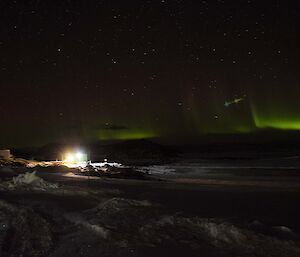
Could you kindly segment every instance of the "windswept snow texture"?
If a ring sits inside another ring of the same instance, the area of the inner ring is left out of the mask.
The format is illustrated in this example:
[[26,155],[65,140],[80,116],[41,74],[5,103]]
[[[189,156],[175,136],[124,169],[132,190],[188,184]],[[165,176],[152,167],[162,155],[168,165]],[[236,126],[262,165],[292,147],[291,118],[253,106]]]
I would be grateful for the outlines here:
[[[67,213],[65,216],[66,219],[77,226],[77,231],[66,237],[60,243],[60,245],[51,256],[82,256],[77,254],[76,249],[85,252],[85,256],[183,256],[203,256],[224,256],[245,256],[249,257],[260,256],[279,257],[283,256],[296,257],[300,257],[300,241],[284,240],[258,233],[246,227],[242,227],[221,219],[209,219],[198,217],[185,217],[179,214],[165,214],[161,208],[146,201],[139,201],[121,198],[112,198],[94,208],[78,213]],[[73,246],[71,250],[68,246],[72,245],[73,242]]]
[[[1,196],[0,205],[0,256],[47,257],[86,257],[111,256],[118,257],[137,256],[150,257],[154,256],[225,257],[300,257],[300,241],[297,203],[300,190],[286,192],[282,189],[272,188],[257,192],[256,185],[249,189],[241,187],[225,188],[221,185],[210,187],[200,187],[196,185],[172,183],[164,181],[130,181],[80,177],[58,172],[44,172],[36,168],[38,172],[26,173],[13,177],[15,170],[7,170],[1,178],[5,182],[0,183]],[[198,164],[181,164],[175,165],[150,167],[159,173],[162,167],[167,176],[177,175],[182,168],[198,173]],[[262,212],[255,208],[266,208]]]
[[[34,203],[24,207],[10,204],[0,201],[0,256],[7,257],[14,256],[72,257],[83,256],[87,257],[106,256],[122,257],[131,256],[180,256],[231,257],[235,256],[246,257],[300,257],[300,243],[299,238],[290,228],[281,226],[270,228],[274,235],[269,235],[258,231],[256,228],[264,225],[257,221],[252,224],[244,224],[234,223],[228,220],[203,218],[198,216],[188,216],[170,211],[166,211],[162,206],[151,202],[116,197],[104,200],[93,208],[74,211],[70,211],[45,205]],[[295,234],[293,238],[281,237],[282,233]]]

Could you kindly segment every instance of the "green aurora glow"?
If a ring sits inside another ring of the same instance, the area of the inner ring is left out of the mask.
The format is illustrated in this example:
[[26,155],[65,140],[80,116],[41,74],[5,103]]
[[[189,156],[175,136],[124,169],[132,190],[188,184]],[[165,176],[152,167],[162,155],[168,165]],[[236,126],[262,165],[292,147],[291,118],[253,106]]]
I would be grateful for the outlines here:
[[255,125],[257,129],[264,129],[271,128],[269,129],[288,130],[300,130],[300,116],[297,117],[296,113],[286,112],[284,113],[282,110],[281,112],[267,113],[264,111],[258,110],[254,105],[251,106],[252,113],[252,117]]
[[101,140],[124,140],[141,139],[145,139],[154,138],[160,135],[152,131],[149,131],[141,129],[127,129],[115,130],[101,129],[96,132],[96,139]]
[[[225,108],[217,103],[216,99],[213,99],[212,104],[205,108],[196,102],[190,102],[194,108],[191,114],[191,119],[194,125],[195,130],[199,135],[204,134],[247,134],[266,129],[279,130],[292,130],[296,131],[300,130],[300,111],[299,104],[297,100],[296,93],[294,98],[281,92],[276,92],[275,89],[272,95],[266,92],[260,96],[252,96],[250,97],[240,104],[231,106],[229,108]],[[219,114],[216,119],[211,118],[213,113]]]
[[[300,113],[298,116],[297,102],[292,99],[287,103],[286,98],[279,98],[280,94],[274,95],[268,98],[263,95],[261,96],[250,96],[240,103],[226,108],[222,97],[212,96],[212,100],[208,105],[187,96],[189,106],[193,107],[188,111],[182,111],[177,113],[177,119],[172,116],[166,116],[166,120],[161,120],[157,124],[149,122],[147,126],[141,127],[133,122],[129,124],[124,120],[118,123],[111,122],[112,124],[121,125],[119,129],[102,128],[94,129],[91,127],[85,131],[86,138],[103,141],[118,140],[147,139],[155,138],[172,137],[178,138],[203,136],[211,134],[221,135],[232,134],[249,134],[268,129],[273,130],[300,130]],[[129,126],[122,127],[124,124]]]

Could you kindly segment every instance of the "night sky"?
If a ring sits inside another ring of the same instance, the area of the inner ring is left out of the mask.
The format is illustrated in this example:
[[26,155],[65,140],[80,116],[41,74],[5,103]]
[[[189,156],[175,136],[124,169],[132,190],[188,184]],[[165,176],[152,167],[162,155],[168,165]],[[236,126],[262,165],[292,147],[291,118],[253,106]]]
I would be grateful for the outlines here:
[[1,99],[0,103],[1,135],[0,145],[19,146],[42,144],[53,141],[80,138],[87,140],[97,140],[159,138],[195,139],[210,134],[245,134],[267,129],[282,131],[291,130],[300,130],[300,71],[299,67],[300,47],[300,1],[278,0],[195,1],[184,0],[138,1],[111,0],[101,1],[54,1],[48,0],[22,1],[2,0],[0,4],[0,79]]

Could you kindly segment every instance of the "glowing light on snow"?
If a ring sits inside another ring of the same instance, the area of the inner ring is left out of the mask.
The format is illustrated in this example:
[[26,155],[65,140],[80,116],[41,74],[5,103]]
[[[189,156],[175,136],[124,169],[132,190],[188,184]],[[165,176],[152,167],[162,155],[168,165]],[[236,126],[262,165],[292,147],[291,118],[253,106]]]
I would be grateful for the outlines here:
[[106,160],[105,158],[103,162],[99,162],[93,163],[90,161],[88,161],[87,154],[87,153],[80,151],[76,151],[72,152],[68,152],[63,155],[63,159],[62,163],[66,166],[70,168],[83,168],[89,166],[90,166],[96,169],[105,167],[107,165],[114,167],[122,167],[124,166],[120,163],[114,162],[108,162],[107,158]]
[[64,155],[63,161],[69,164],[74,164],[83,163],[87,162],[87,154],[79,151],[75,152],[69,152]]
[[67,162],[71,163],[75,161],[75,157],[74,154],[70,153],[67,153],[65,157],[65,162]]
[[83,158],[84,154],[81,152],[77,152],[76,154],[76,158],[80,160]]

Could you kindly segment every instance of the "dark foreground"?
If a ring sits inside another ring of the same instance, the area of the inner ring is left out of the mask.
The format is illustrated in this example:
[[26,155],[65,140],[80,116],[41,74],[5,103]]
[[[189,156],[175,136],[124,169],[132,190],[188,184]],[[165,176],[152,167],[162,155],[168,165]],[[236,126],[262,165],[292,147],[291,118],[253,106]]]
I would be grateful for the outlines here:
[[249,183],[241,183],[201,179],[192,182],[188,180],[164,181],[146,181],[79,177],[64,173],[38,171],[37,175],[44,178],[48,183],[56,183],[58,187],[33,188],[29,186],[4,186],[7,180],[11,180],[10,169],[2,171],[2,186],[0,194],[0,256],[75,256],[222,256],[290,256],[300,256],[300,210],[299,206],[300,188],[296,182],[290,187],[276,183],[261,184],[253,182]]

